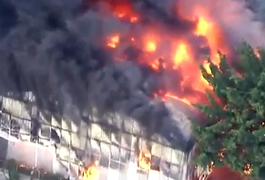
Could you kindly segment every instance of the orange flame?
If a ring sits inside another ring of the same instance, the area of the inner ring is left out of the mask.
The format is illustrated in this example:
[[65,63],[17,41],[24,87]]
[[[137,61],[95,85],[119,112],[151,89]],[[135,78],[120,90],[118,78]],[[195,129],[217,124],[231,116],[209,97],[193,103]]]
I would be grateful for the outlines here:
[[131,23],[133,23],[137,22],[138,18],[137,17],[132,11],[129,4],[125,2],[120,2],[115,4],[113,10],[115,15],[119,18],[127,18],[129,19]]
[[139,155],[138,164],[139,162],[139,167],[143,169],[144,170],[149,171],[151,166],[151,154],[147,152],[143,152],[141,151]]
[[183,43],[180,43],[178,46],[178,47],[174,56],[174,61],[175,65],[180,65],[183,64],[181,63],[190,59],[189,54],[187,48],[187,44]]
[[95,161],[94,164],[89,167],[85,170],[84,170],[82,178],[82,180],[99,180],[100,172],[98,165],[99,167],[99,161]]
[[200,17],[197,25],[197,28],[195,32],[197,35],[201,35],[206,36],[209,31],[211,30],[212,26],[212,24],[207,22],[205,19],[201,18]]
[[114,35],[116,36],[113,36],[109,38],[109,43],[108,41],[107,46],[111,47],[112,48],[116,48],[120,40],[119,36],[118,35]]
[[211,58],[214,64],[218,64],[219,60],[218,58],[217,51],[220,50],[224,53],[226,50],[221,44],[218,29],[215,25],[215,24],[210,22],[204,17],[200,17],[198,22],[197,27],[195,32],[197,35],[204,36],[207,40],[209,44],[209,46],[212,52],[214,52],[215,53],[211,55]]
[[130,21],[130,22],[134,23],[137,22],[138,18],[135,16],[131,16]]
[[[212,89],[207,81],[203,78],[199,69],[199,64],[203,64],[209,74],[211,73],[209,65],[204,54],[200,52],[198,55],[194,53],[194,49],[191,45],[186,37],[182,37],[174,36],[174,34],[162,34],[161,31],[157,30],[152,25],[149,27],[144,27],[142,35],[137,32],[137,35],[128,33],[129,34],[121,34],[109,37],[107,41],[107,46],[114,49],[122,45],[126,47],[133,45],[138,49],[142,50],[137,60],[142,63],[149,64],[152,69],[157,70],[163,69],[162,73],[167,71],[165,70],[176,71],[181,71],[181,78],[179,78],[180,82],[172,82],[172,84],[177,83],[176,86],[180,86],[177,91],[173,88],[167,92],[161,94],[157,93],[159,97],[166,98],[177,99],[189,104],[193,104],[206,100],[205,89],[210,90]],[[209,48],[210,51],[208,55],[215,65],[219,63],[219,59],[217,56],[217,50],[227,53],[229,49],[226,43],[222,39],[222,33],[217,23],[212,20],[210,15],[202,8],[197,7],[191,10],[190,15],[186,14],[187,18],[197,24],[194,30],[193,35],[196,37],[202,36],[206,40],[200,46]],[[114,1],[109,5],[112,7],[114,15],[121,19],[127,19],[126,23],[138,23],[138,20],[142,17],[135,13],[128,2]],[[119,57],[113,57],[116,59],[122,59],[127,58],[121,52],[122,50],[114,54]],[[165,62],[162,66],[158,60],[161,57],[165,58]],[[123,35],[122,42],[120,44],[120,35]],[[182,11],[182,16],[185,17]],[[196,61],[200,61],[197,64]]]
[[154,52],[156,49],[156,43],[153,41],[149,41],[151,40],[147,41],[146,47],[146,51],[150,52]]
[[167,93],[166,92],[165,97],[173,99],[179,100],[187,104],[191,105],[190,101],[188,99],[184,98],[180,98],[176,96],[169,93]]

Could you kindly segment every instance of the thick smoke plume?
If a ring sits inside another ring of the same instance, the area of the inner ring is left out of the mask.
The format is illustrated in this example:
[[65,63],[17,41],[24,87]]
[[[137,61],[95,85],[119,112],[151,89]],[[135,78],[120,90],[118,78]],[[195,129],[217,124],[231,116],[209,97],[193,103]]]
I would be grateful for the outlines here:
[[[0,0],[0,94],[7,95],[10,91],[18,96],[24,92],[31,91],[36,95],[38,105],[53,112],[65,114],[65,106],[70,104],[80,110],[80,116],[83,116],[83,112],[96,108],[100,114],[115,112],[137,119],[146,128],[150,134],[159,133],[163,127],[163,121],[171,117],[163,101],[156,101],[152,100],[154,94],[160,90],[173,92],[182,97],[197,92],[191,87],[182,88],[180,83],[184,78],[182,70],[165,70],[157,71],[141,61],[143,53],[139,46],[124,46],[114,51],[106,47],[106,37],[118,32],[124,35],[132,34],[136,37],[141,36],[143,32],[154,30],[163,36],[168,34],[179,39],[186,39],[190,42],[192,51],[195,58],[212,53],[208,46],[203,46],[207,41],[202,37],[194,36],[193,32],[198,21],[192,17],[197,11],[201,11],[218,24],[221,32],[226,35],[220,41],[224,41],[230,48],[243,38],[254,45],[261,46],[264,42],[261,23],[252,21],[253,14],[240,3],[232,0],[213,1],[193,0],[139,0],[124,0],[125,6],[129,4],[132,11],[141,17],[138,24],[133,26],[125,19],[120,19],[113,15],[113,9],[118,1],[97,1],[87,0],[82,2],[77,0],[28,0],[24,1],[18,0]],[[162,41],[159,51],[170,51],[169,47],[166,41]],[[125,57],[125,62],[115,59],[120,56]],[[196,96],[202,96],[198,91]],[[234,36],[235,31],[239,37]]]

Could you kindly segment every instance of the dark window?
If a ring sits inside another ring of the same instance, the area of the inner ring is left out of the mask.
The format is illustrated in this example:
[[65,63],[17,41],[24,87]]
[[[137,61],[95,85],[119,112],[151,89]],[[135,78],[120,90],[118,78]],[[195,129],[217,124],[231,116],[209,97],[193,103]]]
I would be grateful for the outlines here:
[[38,119],[34,118],[32,118],[31,121],[31,132],[30,130],[31,137],[31,141],[35,141],[38,140],[39,136],[39,132],[41,127],[41,125]]
[[14,136],[18,138],[19,133],[20,129],[20,127],[17,121],[13,119],[11,119],[10,124],[10,133],[13,137]]
[[52,141],[56,143],[56,144],[60,144],[60,138],[58,134],[55,129],[51,128],[51,137],[50,137]]

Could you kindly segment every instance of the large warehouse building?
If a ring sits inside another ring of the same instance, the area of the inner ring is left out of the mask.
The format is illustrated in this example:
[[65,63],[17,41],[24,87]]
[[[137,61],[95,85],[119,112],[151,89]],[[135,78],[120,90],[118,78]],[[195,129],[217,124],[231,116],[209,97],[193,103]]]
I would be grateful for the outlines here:
[[[45,111],[37,108],[34,104],[34,98],[30,93],[26,93],[24,102],[16,100],[13,98],[1,97],[1,116],[0,121],[1,149],[3,149],[0,154],[1,158],[9,159],[13,158],[20,162],[33,167],[42,168],[54,172],[67,173],[84,180],[105,180],[109,179],[114,180],[136,180],[159,179],[186,180],[188,175],[189,150],[188,146],[192,146],[190,139],[190,125],[186,115],[191,113],[187,111],[187,107],[175,100],[167,101],[166,104],[171,111],[173,117],[171,122],[165,122],[166,125],[163,131],[166,136],[155,135],[148,139],[142,134],[143,129],[135,120],[128,118],[124,118],[115,114],[109,114],[102,117],[96,115],[96,112],[89,115],[85,118],[81,118],[79,114],[75,112],[74,108],[69,107],[69,115],[63,118]],[[41,127],[39,132],[34,136],[34,127]],[[91,167],[95,167],[97,171],[88,172],[87,169],[91,170]],[[81,171],[85,169],[85,173]]]

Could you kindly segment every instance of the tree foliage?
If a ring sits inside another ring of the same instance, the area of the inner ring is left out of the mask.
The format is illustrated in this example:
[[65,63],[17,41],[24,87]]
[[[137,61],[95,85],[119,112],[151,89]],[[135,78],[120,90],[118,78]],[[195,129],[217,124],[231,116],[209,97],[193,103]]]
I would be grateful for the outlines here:
[[256,53],[248,44],[244,43],[238,50],[238,59],[236,64],[231,65],[228,61],[225,55],[219,52],[220,62],[217,66],[209,60],[210,73],[202,66],[200,66],[201,72],[204,78],[213,88],[213,92],[207,92],[207,94],[210,104],[205,106],[201,104],[196,106],[207,116],[209,122],[203,126],[194,123],[194,134],[198,141],[198,153],[197,162],[202,166],[207,166],[209,162],[213,162],[215,166],[227,166],[238,171],[243,172],[249,168],[253,169],[251,175],[256,178],[260,173],[261,167],[264,167],[265,161],[265,52],[262,48]]
[[6,167],[8,171],[8,175],[10,180],[18,180],[20,179],[18,171],[17,172],[18,167],[15,160],[13,159],[10,160],[6,162]]

